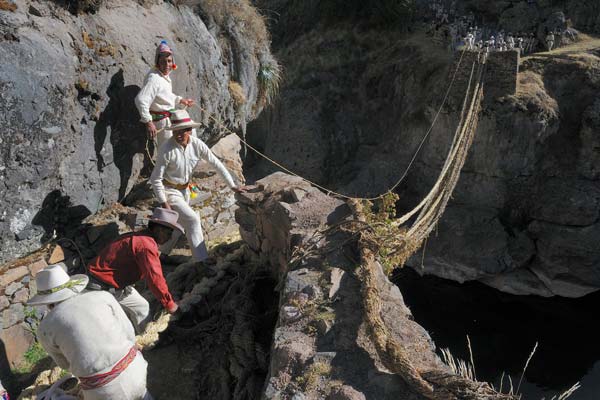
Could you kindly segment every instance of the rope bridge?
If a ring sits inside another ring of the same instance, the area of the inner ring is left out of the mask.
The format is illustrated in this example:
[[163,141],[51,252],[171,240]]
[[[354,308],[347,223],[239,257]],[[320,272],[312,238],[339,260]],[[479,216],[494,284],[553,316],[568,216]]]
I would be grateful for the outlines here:
[[[405,171],[394,185],[383,194],[373,197],[354,197],[339,193],[311,181],[292,171],[255,148],[240,137],[241,142],[261,157],[290,174],[299,177],[328,194],[347,200],[354,213],[356,220],[353,228],[359,239],[358,244],[361,256],[360,265],[356,272],[362,286],[363,304],[366,325],[369,330],[378,355],[386,368],[403,379],[415,392],[427,399],[455,400],[460,399],[515,399],[510,395],[505,395],[497,392],[487,384],[473,381],[441,369],[423,371],[418,369],[403,345],[390,334],[381,315],[381,303],[379,291],[377,287],[377,277],[379,266],[376,261],[377,251],[377,243],[373,239],[373,229],[369,229],[363,210],[364,205],[371,201],[383,199],[397,188],[407,175],[419,152],[433,128],[447,100],[463,58],[463,51],[443,100],[431,126],[425,134]],[[461,110],[459,122],[453,136],[453,140],[440,174],[429,192],[417,206],[402,216],[393,220],[387,229],[395,236],[394,243],[398,244],[395,251],[399,256],[401,266],[416,251],[438,223],[456,186],[476,131],[483,98],[483,80],[485,69],[485,54],[481,53],[471,66],[470,75]],[[226,132],[235,133],[204,108],[197,105],[219,128]],[[415,216],[417,216],[408,229],[399,229]]]

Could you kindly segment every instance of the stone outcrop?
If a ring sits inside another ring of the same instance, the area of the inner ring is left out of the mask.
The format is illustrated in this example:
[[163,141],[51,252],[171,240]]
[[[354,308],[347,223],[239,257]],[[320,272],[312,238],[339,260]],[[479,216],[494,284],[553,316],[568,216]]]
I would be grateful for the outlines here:
[[[401,376],[390,373],[385,360],[380,358],[374,344],[374,340],[367,326],[360,279],[357,275],[360,265],[356,239],[341,231],[330,229],[352,217],[350,209],[344,202],[327,196],[300,179],[281,173],[275,173],[258,181],[255,190],[237,196],[240,206],[236,212],[241,234],[251,249],[257,252],[262,260],[270,265],[274,277],[278,279],[281,290],[278,319],[273,339],[269,371],[263,397],[267,399],[427,399]],[[376,275],[374,280],[382,307],[381,316],[390,334],[402,347],[413,367],[426,375],[443,375],[449,383],[454,375],[435,354],[435,346],[426,331],[413,320],[410,310],[406,307],[399,289],[388,280],[379,264],[375,262]],[[435,388],[443,398],[452,398],[441,384]]]
[[[488,66],[486,78],[494,83],[494,73],[499,73],[503,81],[517,83],[516,90],[485,91],[485,104],[476,137],[452,200],[437,230],[427,243],[423,271],[459,281],[480,280],[511,293],[580,297],[599,288],[600,253],[594,239],[600,222],[598,180],[597,119],[600,60],[596,50],[563,54],[533,56],[521,61],[516,79],[504,79],[518,70],[514,59]],[[435,116],[453,74],[454,56],[414,26],[415,32],[407,36],[383,25],[357,25],[360,14],[322,25],[313,20],[303,35],[282,38],[285,44],[277,53],[285,66],[286,76],[278,102],[249,127],[249,137],[269,156],[303,176],[345,194],[356,196],[378,195],[388,190],[404,173]],[[441,112],[434,127],[398,190],[400,214],[417,205],[438,177],[456,128],[460,101],[451,101]],[[507,4],[472,1],[458,2],[460,6],[472,6],[495,22]],[[261,160],[254,165],[259,178],[274,170]],[[282,21],[289,19],[282,1],[265,1],[265,8],[271,5],[283,13]],[[456,85],[450,99],[461,99],[463,92]],[[545,10],[534,23],[539,24],[551,17]],[[421,256],[408,263],[421,271]],[[549,4],[537,2],[544,11]],[[309,8],[306,19],[314,17]]]
[[[72,13],[59,1],[20,1],[14,11],[0,11],[0,119],[4,132],[0,140],[0,262],[5,262],[35,248],[56,230],[59,234],[105,206],[123,198],[129,193],[146,164],[146,136],[133,102],[147,72],[153,65],[155,44],[165,38],[175,50],[175,61],[179,68],[173,72],[174,92],[196,99],[207,112],[194,108],[190,110],[192,117],[205,123],[198,133],[212,145],[223,133],[208,116],[213,115],[232,128],[242,128],[261,111],[264,101],[257,79],[260,68],[266,63],[273,62],[269,49],[269,39],[262,19],[247,2],[214,4],[210,2],[178,6],[165,2],[133,2],[110,0],[99,3],[93,15]],[[233,98],[229,88],[235,82],[237,100]],[[229,17],[232,7],[236,9],[235,17]]]

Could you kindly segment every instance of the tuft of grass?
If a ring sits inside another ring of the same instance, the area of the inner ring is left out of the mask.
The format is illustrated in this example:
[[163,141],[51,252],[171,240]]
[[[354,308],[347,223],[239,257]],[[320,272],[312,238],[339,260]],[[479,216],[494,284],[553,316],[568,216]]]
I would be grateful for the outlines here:
[[242,87],[239,83],[233,80],[230,80],[228,86],[229,92],[233,100],[237,107],[241,106],[245,104],[247,100]]
[[527,110],[528,106],[532,107],[545,115],[550,119],[558,118],[558,104],[554,98],[550,96],[546,90],[545,85],[540,75],[532,71],[523,71],[525,72],[519,73],[516,97],[518,103],[522,105],[523,110]]
[[259,94],[259,100],[266,105],[271,104],[279,91],[282,75],[281,67],[275,60],[271,60],[269,63],[261,64],[258,72]]
[[577,390],[581,387],[580,382],[576,382],[573,386],[561,394],[557,396],[553,396],[550,400],[564,400],[568,398]]
[[47,352],[44,349],[39,342],[34,342],[27,351],[23,354],[23,361],[17,366],[13,369],[13,372],[19,374],[27,374],[32,372],[34,368],[37,364],[48,356]]
[[239,23],[237,24],[246,36],[254,39],[255,43],[257,44],[257,48],[270,45],[270,36],[268,32],[264,18],[251,3],[249,0],[228,1],[218,0],[197,0],[195,1],[185,1],[179,2],[185,4],[194,3],[198,4],[205,13],[212,17],[217,25],[224,28],[232,25],[227,22],[234,21]]
[[331,374],[331,367],[328,363],[320,362],[316,362],[310,365],[304,375],[296,378],[296,382],[301,386],[304,391],[310,391],[315,389],[318,385],[321,379],[329,377]]
[[7,0],[0,0],[0,10],[5,11],[13,12],[17,9],[17,5]]
[[462,377],[470,380],[475,381],[475,374],[473,366],[467,361],[455,358],[451,353],[449,349],[445,348],[446,349],[441,349],[442,357],[445,364],[448,365],[453,373]]

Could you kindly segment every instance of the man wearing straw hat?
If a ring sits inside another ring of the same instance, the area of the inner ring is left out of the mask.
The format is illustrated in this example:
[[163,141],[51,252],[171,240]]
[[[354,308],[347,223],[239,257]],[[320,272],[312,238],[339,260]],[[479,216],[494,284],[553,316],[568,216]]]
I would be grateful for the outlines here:
[[85,400],[147,400],[152,399],[146,389],[147,363],[135,346],[135,335],[131,323],[113,296],[103,291],[83,292],[88,282],[87,275],[74,275],[70,277],[60,265],[50,265],[36,274],[37,294],[28,301],[28,305],[47,305],[49,310],[40,323],[37,332],[38,340],[58,366],[69,371],[79,378]]
[[236,186],[229,172],[203,141],[191,135],[192,129],[200,125],[192,120],[186,110],[176,110],[171,117],[171,125],[165,129],[173,130],[173,135],[159,150],[154,168],[149,181],[152,186],[155,195],[162,207],[175,209],[179,214],[178,222],[184,227],[194,260],[201,261],[207,258],[208,254],[203,235],[199,215],[189,206],[190,194],[190,185],[194,169],[199,161],[204,159],[216,169],[231,189],[237,192],[243,192],[245,188]]
[[173,93],[170,73],[177,67],[173,60],[173,52],[164,39],[157,47],[155,57],[155,67],[146,75],[143,87],[136,97],[135,103],[141,117],[141,122],[145,124],[149,137],[152,138],[156,137],[159,148],[171,135],[171,131],[163,129],[170,124],[170,115],[176,108],[189,107],[194,105],[194,100],[190,99],[185,99]]
[[90,263],[87,268],[90,279],[89,290],[107,290],[113,294],[133,323],[136,332],[141,333],[150,319],[150,309],[148,301],[138,293],[132,285],[144,278],[150,290],[168,312],[172,314],[178,310],[178,306],[173,299],[162,272],[158,246],[167,242],[171,237],[174,230],[183,233],[183,227],[177,223],[179,216],[176,211],[164,208],[156,208],[148,223],[148,228],[139,232],[124,234],[106,246]]

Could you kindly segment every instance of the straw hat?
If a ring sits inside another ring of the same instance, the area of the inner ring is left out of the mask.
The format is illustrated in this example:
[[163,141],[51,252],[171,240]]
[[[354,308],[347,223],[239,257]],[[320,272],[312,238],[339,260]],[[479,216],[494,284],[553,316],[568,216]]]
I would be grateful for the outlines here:
[[176,110],[171,113],[170,119],[171,125],[163,129],[168,130],[174,130],[172,131],[181,130],[195,128],[202,125],[193,121],[189,115],[187,111],[182,109],[183,110]]
[[172,229],[176,229],[183,233],[184,233],[184,228],[179,224],[177,222],[179,215],[176,211],[164,208],[158,207],[154,209],[153,214],[148,221],[155,223],[166,226]]
[[55,264],[47,267],[38,272],[36,276],[37,294],[30,299],[27,303],[29,305],[43,305],[61,302],[75,296],[84,290],[88,284],[89,278],[85,275],[81,274],[77,274],[70,277],[60,264]]

